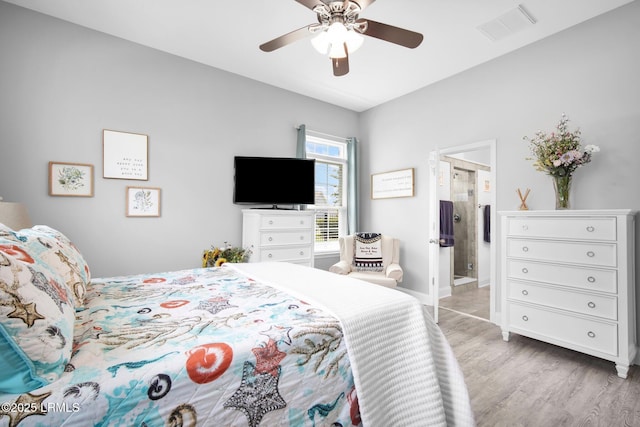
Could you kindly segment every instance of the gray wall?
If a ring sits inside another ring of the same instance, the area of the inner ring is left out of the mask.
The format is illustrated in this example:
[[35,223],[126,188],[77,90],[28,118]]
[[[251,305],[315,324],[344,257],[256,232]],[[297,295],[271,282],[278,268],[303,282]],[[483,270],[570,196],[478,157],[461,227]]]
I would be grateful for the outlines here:
[[[532,188],[528,203],[530,209],[554,209],[554,194],[551,179],[532,167],[528,145],[522,138],[543,129],[551,132],[564,112],[570,117],[570,128],[580,127],[586,144],[598,144],[602,151],[594,156],[593,162],[575,173],[571,205],[578,209],[601,208],[623,208],[640,209],[640,192],[637,187],[640,177],[640,47],[640,2],[635,2],[502,57],[361,114],[362,163],[363,203],[369,204],[362,222],[365,229],[383,230],[403,240],[402,258],[406,276],[402,286],[427,294],[428,260],[428,155],[431,150],[491,139],[497,139],[497,210],[517,210],[519,205],[516,188]],[[416,167],[416,198],[368,201],[368,177],[371,172]]]
[[[233,155],[296,156],[296,124],[305,123],[310,129],[341,136],[357,136],[358,117],[356,113],[81,27],[0,1],[0,195],[7,201],[26,202],[34,224],[47,224],[62,231],[75,242],[85,256],[95,277],[199,267],[201,251],[212,244],[241,243],[241,207],[232,205]],[[102,132],[103,128],[149,135],[149,181],[102,179]],[[87,163],[95,165],[95,197],[48,197],[47,170],[49,161]],[[125,188],[130,185],[160,187],[162,191],[161,218],[125,218]]]
[[[98,276],[197,267],[201,250],[213,244],[241,242],[240,207],[232,205],[232,155],[295,155],[295,124],[306,123],[311,129],[342,136],[359,136],[360,150],[362,230],[382,230],[403,240],[401,257],[406,272],[402,287],[427,293],[428,151],[494,138],[498,141],[497,193],[499,210],[518,209],[517,187],[533,189],[528,201],[531,209],[553,208],[553,191],[550,179],[530,166],[528,146],[521,137],[555,125],[564,111],[582,131],[586,141],[602,147],[592,163],[576,173],[572,202],[575,208],[640,208],[640,193],[634,188],[640,174],[636,163],[640,153],[640,5],[638,1],[520,50],[363,113],[358,114],[1,2],[0,7],[0,193],[8,201],[23,201],[28,205],[33,221],[59,228],[76,242]],[[104,128],[149,134],[150,147],[150,180],[145,182],[102,179],[101,133]],[[50,197],[47,193],[47,162],[53,160],[95,164],[95,198]],[[369,174],[408,167],[416,168],[416,197],[370,201]],[[126,218],[124,214],[124,187],[139,184],[163,188],[161,218]]]

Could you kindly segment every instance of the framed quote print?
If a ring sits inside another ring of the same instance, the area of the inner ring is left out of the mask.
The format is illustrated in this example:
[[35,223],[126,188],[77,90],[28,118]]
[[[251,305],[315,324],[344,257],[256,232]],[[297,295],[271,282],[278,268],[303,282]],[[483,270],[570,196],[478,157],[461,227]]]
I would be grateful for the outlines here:
[[374,174],[371,175],[371,199],[380,199],[406,197],[414,197],[414,169],[412,168],[406,169]]
[[108,178],[138,180],[148,180],[148,135],[108,130],[103,130],[103,177]]

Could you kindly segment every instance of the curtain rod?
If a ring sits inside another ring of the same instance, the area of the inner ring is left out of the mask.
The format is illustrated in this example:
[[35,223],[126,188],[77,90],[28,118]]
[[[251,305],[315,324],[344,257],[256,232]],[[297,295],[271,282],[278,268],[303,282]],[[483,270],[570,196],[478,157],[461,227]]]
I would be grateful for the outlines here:
[[[322,137],[336,140],[342,142],[348,142],[349,138],[342,137],[329,134],[313,130],[310,129],[305,127],[306,133],[312,136]],[[294,126],[295,130],[300,130],[300,126]]]

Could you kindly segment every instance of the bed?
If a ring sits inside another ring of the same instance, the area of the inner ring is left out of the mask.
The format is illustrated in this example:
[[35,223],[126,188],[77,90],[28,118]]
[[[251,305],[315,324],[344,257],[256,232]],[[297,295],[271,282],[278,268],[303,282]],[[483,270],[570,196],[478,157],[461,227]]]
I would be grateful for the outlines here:
[[0,224],[0,426],[315,426],[398,426],[475,425],[463,376],[445,338],[418,301],[401,292],[312,268],[286,263],[226,264],[220,267],[106,278],[91,278],[90,269],[73,243],[60,232],[44,225],[16,231]]

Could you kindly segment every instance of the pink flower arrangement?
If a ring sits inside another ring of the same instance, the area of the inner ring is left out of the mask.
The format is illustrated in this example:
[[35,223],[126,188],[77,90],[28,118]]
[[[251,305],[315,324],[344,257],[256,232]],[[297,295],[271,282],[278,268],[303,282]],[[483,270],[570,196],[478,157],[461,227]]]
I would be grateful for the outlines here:
[[530,138],[525,136],[524,139],[530,141],[530,148],[535,157],[534,166],[537,170],[542,171],[552,176],[563,176],[572,175],[577,168],[590,162],[592,158],[592,154],[601,150],[597,145],[586,145],[583,150],[581,146],[581,133],[579,129],[572,132],[568,130],[567,124],[569,120],[565,114],[562,114],[561,120],[557,126],[555,131],[549,134],[542,131],[536,132],[534,137]]

